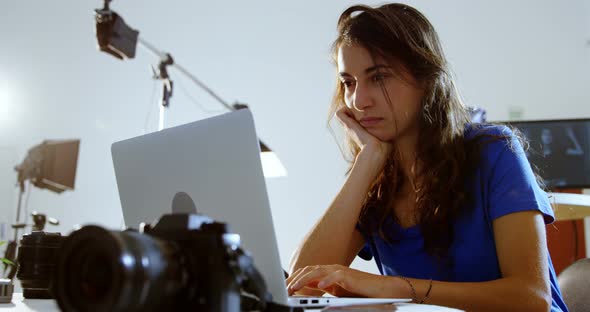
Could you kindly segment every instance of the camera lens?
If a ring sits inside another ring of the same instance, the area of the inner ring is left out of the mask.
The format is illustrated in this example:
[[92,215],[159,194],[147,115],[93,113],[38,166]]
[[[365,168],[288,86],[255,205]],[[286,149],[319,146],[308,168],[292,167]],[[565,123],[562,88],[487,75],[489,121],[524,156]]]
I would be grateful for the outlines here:
[[74,294],[86,303],[95,305],[109,298],[109,292],[114,282],[114,278],[113,259],[110,259],[103,253],[94,249],[90,246],[84,246],[78,250],[78,254],[72,256],[72,267],[79,272],[71,272],[68,286],[70,287],[69,292]]
[[20,242],[17,259],[18,265],[17,277],[20,281],[23,289],[23,297],[33,299],[48,299],[53,297],[50,291],[50,283],[53,276],[58,250],[64,238],[58,233],[50,233],[39,231],[33,231],[32,233],[24,235]]
[[74,232],[64,241],[57,263],[54,287],[57,301],[63,311],[149,311],[162,310],[168,303],[163,300],[173,301],[187,283],[187,275],[181,262],[183,258],[179,252],[179,248],[173,243],[133,231],[109,231],[97,226],[86,226]]

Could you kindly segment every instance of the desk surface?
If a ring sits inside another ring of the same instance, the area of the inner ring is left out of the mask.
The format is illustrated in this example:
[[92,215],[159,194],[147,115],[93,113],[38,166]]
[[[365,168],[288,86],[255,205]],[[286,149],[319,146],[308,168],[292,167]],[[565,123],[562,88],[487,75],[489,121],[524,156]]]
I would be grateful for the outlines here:
[[[21,293],[15,293],[11,304],[0,304],[0,310],[6,310],[24,312],[36,312],[38,311],[49,312],[60,311],[55,301],[51,300],[28,299],[24,299]],[[402,303],[400,304],[396,304],[389,309],[387,307],[379,308],[379,311],[412,312],[455,312],[460,310],[437,306],[429,305],[423,305],[407,303]],[[308,311],[322,311],[319,309],[309,309]],[[349,311],[355,311],[354,309]]]

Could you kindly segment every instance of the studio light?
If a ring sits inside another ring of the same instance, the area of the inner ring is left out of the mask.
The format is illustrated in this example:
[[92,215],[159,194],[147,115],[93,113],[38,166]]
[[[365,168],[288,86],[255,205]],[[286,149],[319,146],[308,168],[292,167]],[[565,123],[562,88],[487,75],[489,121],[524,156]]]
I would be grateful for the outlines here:
[[[15,262],[17,246],[19,237],[18,232],[27,226],[26,222],[22,223],[20,219],[23,195],[25,192],[25,182],[29,181],[33,185],[42,189],[46,189],[59,194],[67,190],[73,190],[75,186],[75,180],[77,168],[80,140],[45,140],[40,144],[32,147],[28,152],[23,162],[15,167],[15,171],[17,171],[17,183],[19,187],[19,194],[16,211],[16,221],[12,226],[14,230],[14,239],[8,243],[5,253],[5,258]],[[53,220],[47,220],[43,214],[33,213],[35,224],[34,228],[42,228],[39,223],[38,217],[43,218],[43,222],[48,221],[53,224],[58,224]],[[12,265],[7,276],[10,279],[14,278],[16,271],[16,267]]]

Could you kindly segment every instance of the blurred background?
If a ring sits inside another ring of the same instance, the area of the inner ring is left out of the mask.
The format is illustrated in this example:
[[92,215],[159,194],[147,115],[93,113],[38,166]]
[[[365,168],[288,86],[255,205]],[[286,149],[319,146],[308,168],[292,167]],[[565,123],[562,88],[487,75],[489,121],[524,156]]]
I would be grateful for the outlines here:
[[[176,61],[204,82],[227,101],[248,103],[253,113],[259,136],[276,152],[288,171],[288,176],[266,180],[283,266],[287,267],[292,251],[329,204],[341,186],[347,165],[326,125],[327,111],[335,83],[335,69],[329,55],[338,16],[347,7],[360,1],[325,0],[321,1],[202,1],[172,0],[164,1],[114,0],[111,5],[140,36],[162,50],[171,53]],[[29,213],[35,210],[60,220],[60,226],[48,226],[46,230],[68,233],[77,225],[92,223],[116,229],[122,226],[122,215],[110,153],[110,145],[116,141],[155,131],[157,127],[161,82],[152,79],[150,66],[158,63],[158,58],[138,47],[135,59],[123,62],[96,50],[93,10],[103,6],[102,2],[73,0],[49,1],[2,1],[0,32],[0,240],[11,239],[9,224],[14,222],[18,192],[14,167],[23,160],[29,148],[46,139],[81,139],[75,190],[60,195],[31,187],[24,196],[24,205]],[[423,12],[437,29],[457,79],[460,91],[468,104],[485,108],[488,120],[590,118],[590,0],[547,1],[531,0],[513,1],[426,1],[405,1]],[[175,86],[166,126],[179,125],[225,112],[219,104],[172,68],[170,74]],[[375,264],[356,259],[356,267],[376,272]],[[375,6],[382,1],[362,1]]]

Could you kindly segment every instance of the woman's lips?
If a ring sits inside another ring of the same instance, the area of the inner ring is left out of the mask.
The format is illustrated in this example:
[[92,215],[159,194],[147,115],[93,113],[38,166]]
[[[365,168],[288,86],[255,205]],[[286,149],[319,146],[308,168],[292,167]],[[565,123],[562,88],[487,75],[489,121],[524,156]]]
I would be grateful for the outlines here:
[[376,125],[382,121],[383,119],[384,118],[370,117],[367,117],[360,119],[359,123],[364,127],[371,127]]

